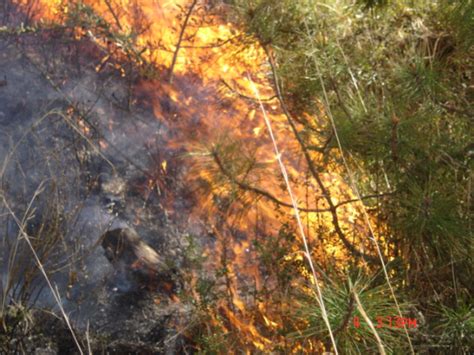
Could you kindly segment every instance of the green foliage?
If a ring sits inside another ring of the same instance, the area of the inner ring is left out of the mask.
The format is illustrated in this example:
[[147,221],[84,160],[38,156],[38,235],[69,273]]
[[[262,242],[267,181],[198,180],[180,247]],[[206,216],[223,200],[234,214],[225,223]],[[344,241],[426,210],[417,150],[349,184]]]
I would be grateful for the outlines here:
[[226,335],[216,330],[216,332],[210,332],[209,334],[203,335],[199,338],[197,342],[199,346],[202,350],[197,353],[202,354],[218,354],[228,351],[226,340]]
[[[272,44],[278,46],[282,45],[287,49],[292,48],[291,42],[297,38],[299,30],[303,29],[304,20],[309,14],[309,1],[297,1],[285,0],[276,2],[269,0],[254,0],[250,1],[240,0],[234,0],[233,4],[241,16],[245,18],[248,28],[259,40],[262,44]],[[295,28],[295,24],[300,24],[296,27]]]
[[434,340],[439,348],[454,354],[464,354],[469,352],[474,346],[474,319],[472,306],[468,306],[467,304],[461,304],[453,308],[444,306],[440,306],[434,311],[439,317],[430,325],[433,333],[438,335]]
[[[391,298],[389,288],[385,285],[378,285],[373,281],[364,276],[357,276],[356,282],[351,286],[350,282],[335,279],[327,280],[323,292],[323,297],[331,326],[339,348],[344,349],[344,353],[351,354],[358,354],[370,352],[377,352],[377,344],[372,332],[358,309],[352,292],[357,292],[360,301],[369,318],[376,327],[388,353],[405,352],[406,340],[402,322],[396,323],[398,311]],[[318,339],[326,339],[325,344],[329,344],[327,332],[318,303],[315,290],[308,293],[302,293],[297,298],[294,317],[307,324],[305,329],[297,333],[290,334],[291,338],[306,337],[314,337]],[[402,304],[401,308],[403,316],[408,318],[408,304]]]
[[472,35],[472,30],[474,27],[474,1],[470,0],[456,1],[445,1],[446,5],[444,12],[446,19],[451,31],[456,39],[459,46],[461,46],[464,50],[468,50],[474,43],[474,39]]
[[289,287],[291,283],[298,275],[298,271],[303,267],[303,263],[298,260],[288,260],[287,256],[291,253],[291,246],[295,244],[296,238],[294,233],[286,223],[280,230],[278,236],[270,237],[255,241],[254,244],[258,253],[266,274],[275,277],[278,283],[280,289],[285,289]]
[[425,100],[430,99],[435,101],[437,97],[441,95],[443,91],[443,85],[441,79],[441,73],[439,69],[434,67],[432,63],[428,63],[420,57],[415,57],[412,63],[404,64],[401,68],[397,78],[400,86],[397,91],[401,93],[401,99],[411,102],[419,100]]

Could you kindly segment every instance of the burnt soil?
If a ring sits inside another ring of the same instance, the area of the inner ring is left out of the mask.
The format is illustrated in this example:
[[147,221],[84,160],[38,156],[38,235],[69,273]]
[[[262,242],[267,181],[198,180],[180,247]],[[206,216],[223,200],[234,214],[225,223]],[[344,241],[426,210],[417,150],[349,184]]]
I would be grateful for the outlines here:
[[[0,332],[0,350],[13,353],[62,354],[78,352],[60,311],[23,238],[23,232],[30,236],[46,271],[61,297],[61,302],[84,349],[90,346],[94,353],[126,354],[191,353],[192,343],[180,332],[192,319],[192,305],[174,300],[151,286],[132,282],[108,261],[100,244],[100,236],[113,228],[132,228],[175,272],[173,277],[180,279],[177,293],[183,292],[189,237],[204,233],[202,227],[188,221],[186,217],[194,202],[181,178],[186,169],[179,150],[167,148],[167,137],[172,133],[134,93],[133,87],[139,75],[131,69],[124,77],[112,62],[97,71],[97,64],[103,53],[86,39],[76,40],[59,30],[32,33],[1,35],[0,40],[0,146],[1,191],[7,203],[0,206],[0,225],[2,229],[2,246],[0,256],[4,315]],[[168,163],[166,172],[160,169],[164,160]],[[14,268],[9,262],[15,249]]]

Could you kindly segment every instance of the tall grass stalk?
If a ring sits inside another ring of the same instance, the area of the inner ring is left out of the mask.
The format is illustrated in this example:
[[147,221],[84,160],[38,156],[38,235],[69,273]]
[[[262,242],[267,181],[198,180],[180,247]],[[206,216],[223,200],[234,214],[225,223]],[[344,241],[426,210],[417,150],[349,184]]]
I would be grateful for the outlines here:
[[[2,195],[3,202],[5,206],[14,220],[20,230],[22,236],[26,242],[32,253],[39,269],[44,277],[47,284],[58,306],[68,328],[71,334],[75,344],[80,354],[83,355],[84,353],[75,333],[72,327],[69,317],[65,311],[62,305],[61,297],[59,291],[57,287],[53,287],[52,283],[48,276],[40,259],[36,251],[31,242],[30,237],[26,232],[24,228],[24,223],[18,219],[5,197]],[[36,189],[34,194],[29,203],[28,210],[30,209],[33,203],[36,199],[44,190],[44,185],[45,181],[42,181]]]
[[319,285],[319,282],[311,256],[302,221],[300,216],[297,202],[292,191],[287,172],[275,139],[270,121],[266,113],[266,111],[260,98],[259,92],[256,86],[248,75],[248,80],[252,85],[255,95],[257,98],[270,136],[272,141],[277,159],[279,163],[280,169],[285,181],[286,186],[293,206],[295,216],[304,245],[305,251],[305,255],[311,269],[317,293],[317,299],[322,312],[322,316],[329,332],[330,338],[336,354],[337,355],[338,353],[337,347],[334,335],[329,321],[327,312],[324,303],[321,289]]

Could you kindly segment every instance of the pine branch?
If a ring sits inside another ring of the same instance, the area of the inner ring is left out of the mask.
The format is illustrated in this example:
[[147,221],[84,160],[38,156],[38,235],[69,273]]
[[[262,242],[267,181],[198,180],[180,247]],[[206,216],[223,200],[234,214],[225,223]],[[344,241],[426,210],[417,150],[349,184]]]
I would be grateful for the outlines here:
[[[280,200],[268,192],[258,188],[252,186],[235,178],[231,173],[227,171],[223,163],[217,153],[215,151],[210,153],[213,157],[222,174],[227,177],[230,181],[234,183],[243,190],[253,192],[266,198],[279,205],[284,207],[293,208],[292,204]],[[322,212],[329,212],[329,209],[311,209],[302,207],[298,207],[299,210],[305,212],[313,212],[317,213]]]
[[[224,164],[216,151],[212,151],[211,154],[215,162],[223,175],[229,179],[233,183],[237,185],[240,189],[251,192],[255,193],[264,197],[281,206],[289,208],[293,208],[292,204],[282,201],[270,193],[266,191],[250,185],[240,180],[235,177],[225,168]],[[311,213],[316,213],[331,212],[330,208],[319,209],[313,208],[298,207],[299,210],[304,212]],[[380,194],[375,194],[363,196],[361,199],[363,200],[377,198],[391,195],[394,193],[384,193]],[[359,202],[359,199],[351,199],[344,201],[340,202],[334,205],[336,209],[337,208],[344,205],[355,202]]]
[[304,142],[293,121],[292,115],[290,113],[283,98],[276,70],[276,66],[271,51],[267,46],[263,46],[268,58],[272,73],[273,80],[276,93],[283,111],[292,130],[294,135],[298,142],[301,148],[311,174],[316,181],[321,191],[323,196],[328,204],[332,219],[332,223],[336,233],[344,245],[354,256],[362,258],[373,263],[377,263],[379,259],[373,256],[362,252],[354,247],[349,241],[342,230],[337,213],[336,207],[332,201],[329,191],[324,184],[312,160]]

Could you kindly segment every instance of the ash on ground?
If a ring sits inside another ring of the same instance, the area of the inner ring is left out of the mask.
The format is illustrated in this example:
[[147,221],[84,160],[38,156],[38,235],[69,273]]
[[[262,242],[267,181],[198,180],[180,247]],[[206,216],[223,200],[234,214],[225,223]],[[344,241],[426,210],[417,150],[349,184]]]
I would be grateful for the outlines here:
[[[189,344],[180,330],[190,322],[192,307],[148,285],[133,282],[119,271],[108,261],[100,244],[100,236],[114,228],[133,228],[172,270],[177,270],[175,277],[180,278],[186,263],[189,230],[199,231],[201,226],[185,224],[189,203],[183,203],[188,192],[179,179],[185,168],[180,163],[180,152],[166,148],[167,128],[155,118],[151,110],[135,107],[129,89],[134,76],[122,78],[115,69],[106,67],[98,73],[90,56],[91,44],[86,41],[74,41],[54,32],[50,33],[6,36],[0,40],[0,78],[4,78],[0,87],[0,160],[1,186],[0,223],[4,228],[0,258],[4,315],[12,325],[23,306],[11,302],[18,299],[33,309],[24,310],[29,316],[18,323],[17,331],[26,331],[29,338],[17,340],[14,335],[0,334],[0,341],[7,341],[12,351],[43,354],[56,353],[65,354],[77,351],[70,333],[24,238],[27,234],[43,266],[61,297],[61,303],[69,317],[82,345],[90,343],[94,350],[112,353],[188,353]],[[173,175],[156,174],[160,163],[166,161]],[[178,220],[169,216],[181,216]]]

